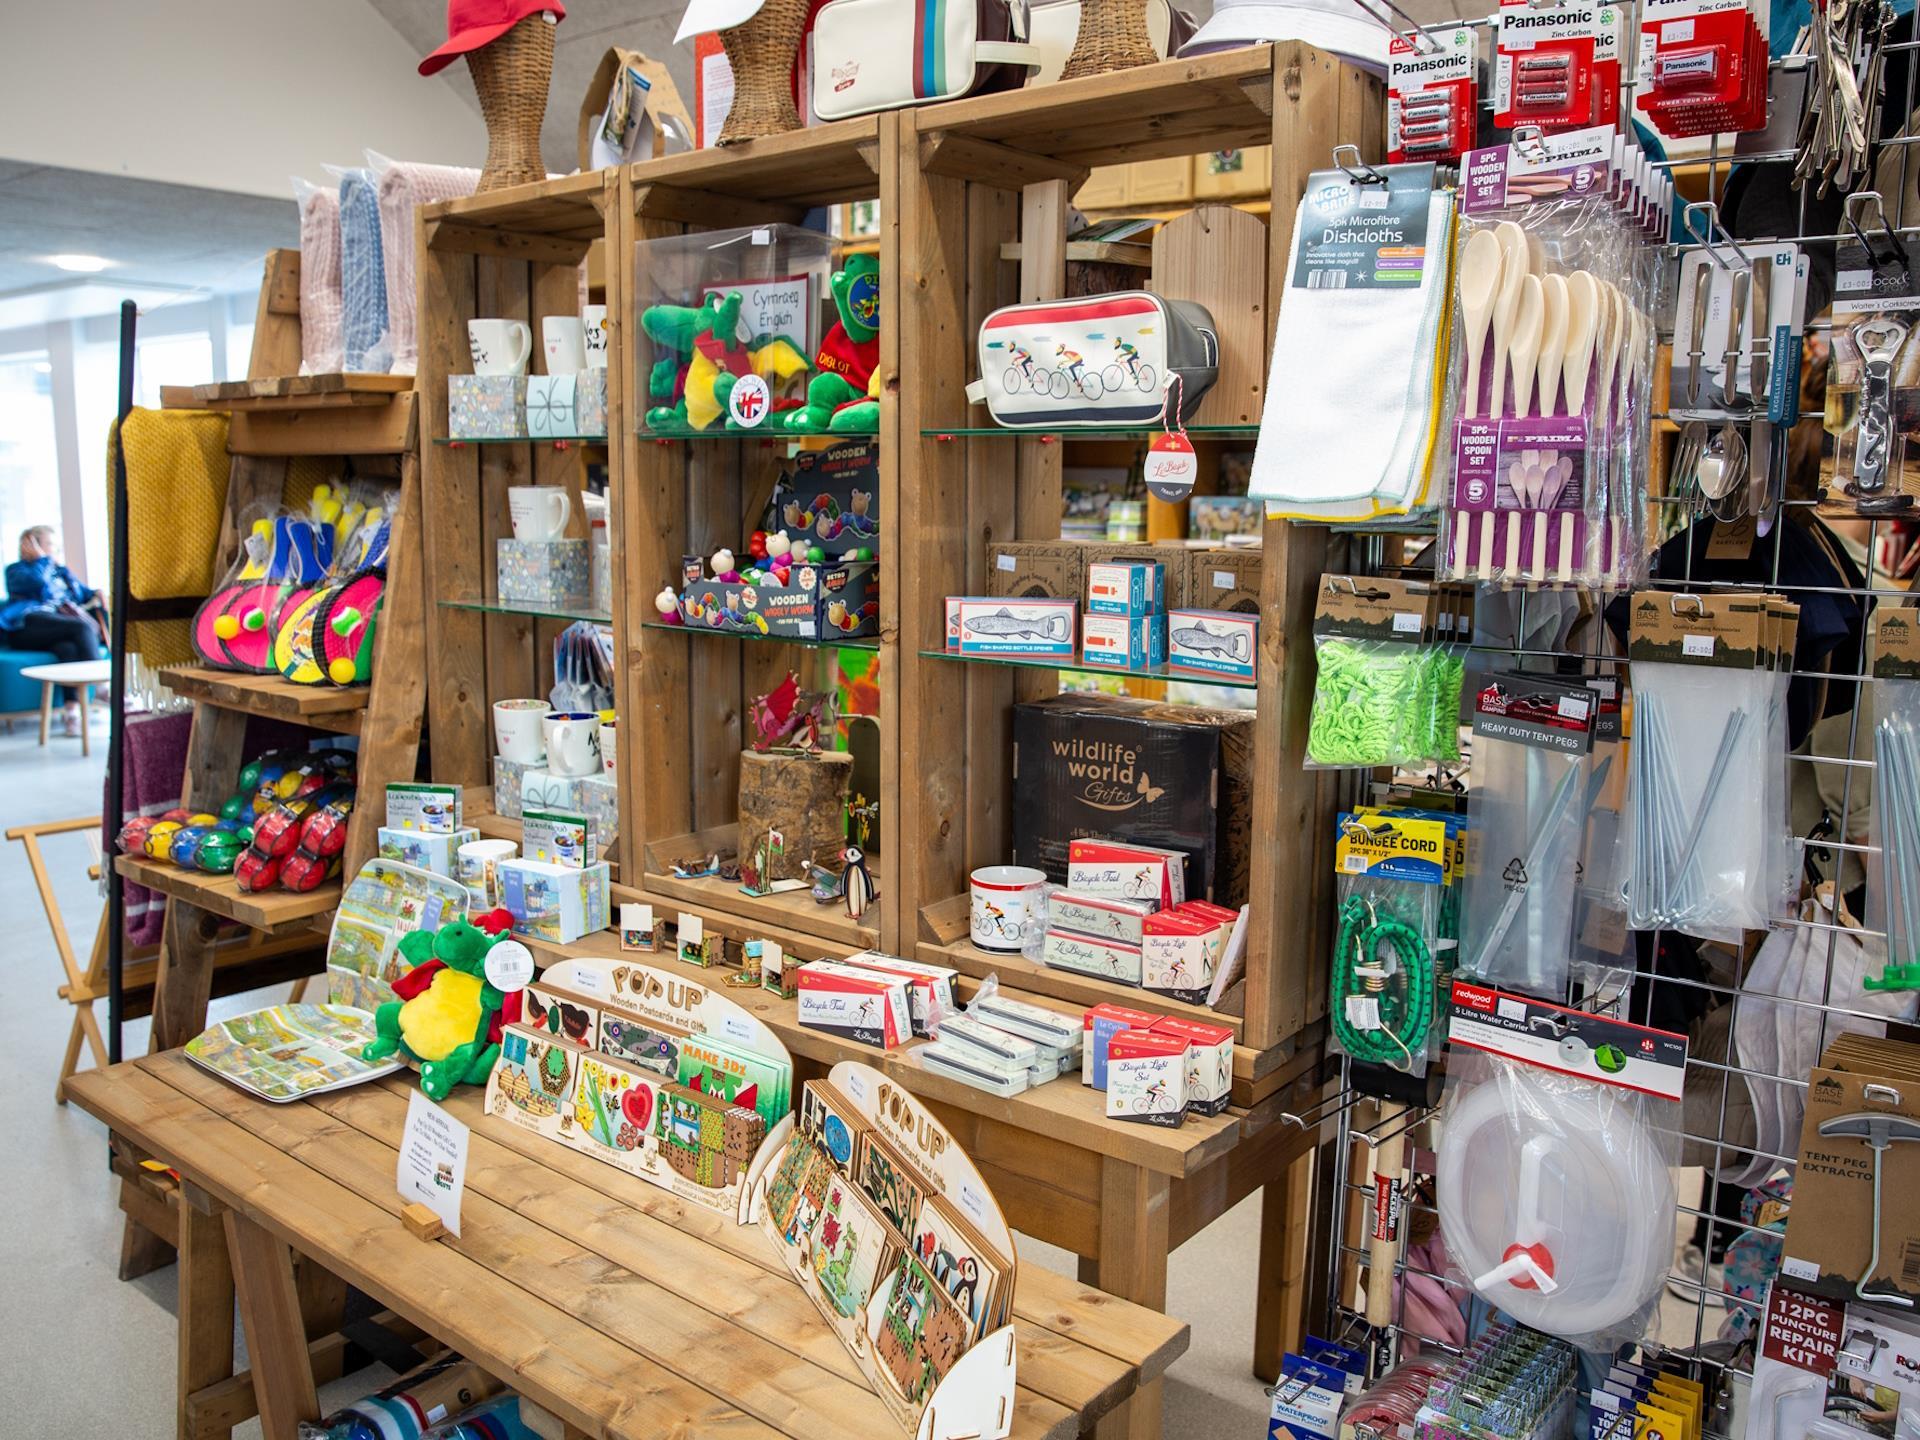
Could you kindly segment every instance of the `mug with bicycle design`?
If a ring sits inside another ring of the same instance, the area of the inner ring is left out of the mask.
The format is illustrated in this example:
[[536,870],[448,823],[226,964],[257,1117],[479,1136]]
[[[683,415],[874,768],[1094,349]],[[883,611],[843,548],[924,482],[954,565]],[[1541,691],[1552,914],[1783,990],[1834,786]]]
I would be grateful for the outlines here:
[[1027,934],[1040,934],[1045,928],[1044,897],[1045,872],[1035,869],[1007,864],[977,868],[970,876],[970,934],[975,947],[1002,954],[1018,954],[1023,950]]

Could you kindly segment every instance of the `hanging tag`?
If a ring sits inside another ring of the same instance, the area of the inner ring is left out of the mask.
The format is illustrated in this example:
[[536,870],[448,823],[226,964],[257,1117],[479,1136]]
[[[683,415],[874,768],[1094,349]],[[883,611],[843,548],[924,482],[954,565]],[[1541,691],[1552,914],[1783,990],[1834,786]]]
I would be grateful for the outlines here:
[[1180,420],[1181,376],[1170,376],[1164,399],[1163,418],[1164,429],[1151,438],[1144,466],[1144,477],[1149,494],[1166,503],[1183,503],[1192,495],[1197,475],[1197,456]]
[[513,993],[524,989],[534,976],[535,964],[532,952],[521,942],[514,940],[504,940],[495,944],[487,953],[484,963],[484,971],[487,982],[503,994]]

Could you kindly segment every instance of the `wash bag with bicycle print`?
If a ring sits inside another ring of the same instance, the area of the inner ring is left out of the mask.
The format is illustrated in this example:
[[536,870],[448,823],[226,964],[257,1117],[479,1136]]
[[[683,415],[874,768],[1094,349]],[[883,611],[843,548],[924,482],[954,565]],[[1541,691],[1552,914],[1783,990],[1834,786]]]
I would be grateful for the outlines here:
[[1161,420],[1165,395],[1177,376],[1177,406],[1182,422],[1190,417],[1216,379],[1219,347],[1213,318],[1203,306],[1142,291],[1128,292],[1012,306],[993,311],[980,326],[978,353],[981,378],[967,387],[969,400],[987,405],[996,423],[1011,427],[1046,429],[1148,425]]

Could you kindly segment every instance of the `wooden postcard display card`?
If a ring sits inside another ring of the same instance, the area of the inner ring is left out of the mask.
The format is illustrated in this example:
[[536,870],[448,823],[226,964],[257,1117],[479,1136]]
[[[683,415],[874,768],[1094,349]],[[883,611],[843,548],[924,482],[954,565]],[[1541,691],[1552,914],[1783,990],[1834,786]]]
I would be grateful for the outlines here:
[[641,965],[611,959],[577,958],[550,967],[522,993],[522,1020],[504,1027],[500,1058],[487,1084],[486,1105],[489,1112],[621,1168],[702,1206],[731,1214],[746,1224],[752,1180],[775,1158],[791,1129],[792,1061],[783,1044],[765,1024],[713,987]]
[[784,1140],[778,1159],[757,1175],[750,1198],[753,1217],[904,1428],[922,1440],[998,1440],[1009,1433],[1016,1381],[1011,1310],[1015,1273],[1015,1248],[1000,1209],[978,1171],[944,1127],[919,1102],[880,1072],[858,1062],[840,1062],[824,1081],[806,1082],[796,1128]]

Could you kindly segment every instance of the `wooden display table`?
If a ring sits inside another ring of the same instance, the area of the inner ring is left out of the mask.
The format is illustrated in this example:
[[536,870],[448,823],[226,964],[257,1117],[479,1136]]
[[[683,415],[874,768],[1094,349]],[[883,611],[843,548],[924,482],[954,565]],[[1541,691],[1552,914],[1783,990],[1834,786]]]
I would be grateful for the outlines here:
[[[461,1090],[447,1108],[473,1127],[461,1238],[416,1239],[402,1223],[394,1178],[410,1080],[402,1076],[280,1107],[250,1097],[171,1052],[73,1078],[68,1094],[127,1143],[164,1158],[181,1175],[180,1436],[221,1435],[253,1411],[232,1401],[232,1299],[236,1291],[255,1371],[251,1382],[268,1440],[292,1440],[298,1420],[318,1417],[314,1369],[337,1368],[337,1351],[306,1332],[293,1260],[296,1251],[477,1363],[566,1424],[566,1435],[647,1439],[669,1434],[822,1440],[901,1433],[835,1337],[788,1275],[763,1234],[483,1113],[478,1090]],[[1076,1435],[1159,1375],[1188,1345],[1188,1326],[1029,1265],[1020,1270],[1015,1300],[1019,1386],[1012,1433],[1025,1440]]]

